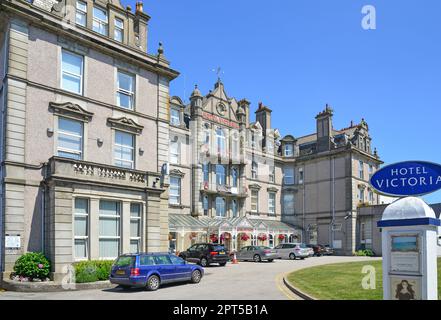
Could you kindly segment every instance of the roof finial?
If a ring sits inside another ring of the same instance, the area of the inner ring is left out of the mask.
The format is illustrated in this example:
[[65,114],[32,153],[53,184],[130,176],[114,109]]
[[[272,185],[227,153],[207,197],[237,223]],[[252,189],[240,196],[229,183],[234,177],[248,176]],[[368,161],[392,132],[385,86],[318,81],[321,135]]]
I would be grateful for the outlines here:
[[162,42],[159,42],[158,53],[158,55],[163,55],[164,51]]

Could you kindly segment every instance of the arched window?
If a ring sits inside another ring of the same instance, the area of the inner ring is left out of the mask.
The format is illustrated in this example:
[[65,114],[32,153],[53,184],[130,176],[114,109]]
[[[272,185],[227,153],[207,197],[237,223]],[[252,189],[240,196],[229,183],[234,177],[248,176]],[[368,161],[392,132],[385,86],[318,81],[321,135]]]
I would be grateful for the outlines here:
[[217,164],[216,167],[216,181],[217,185],[225,185],[226,183],[226,169],[224,165]]
[[233,168],[232,171],[232,187],[233,187],[237,188],[238,184],[238,170],[237,168]]
[[216,137],[217,149],[217,153],[221,155],[225,155],[226,151],[225,139],[225,135],[222,129],[221,128],[217,128],[216,131]]
[[216,200],[216,216],[219,217],[224,217],[226,216],[225,199],[221,197],[217,197]]

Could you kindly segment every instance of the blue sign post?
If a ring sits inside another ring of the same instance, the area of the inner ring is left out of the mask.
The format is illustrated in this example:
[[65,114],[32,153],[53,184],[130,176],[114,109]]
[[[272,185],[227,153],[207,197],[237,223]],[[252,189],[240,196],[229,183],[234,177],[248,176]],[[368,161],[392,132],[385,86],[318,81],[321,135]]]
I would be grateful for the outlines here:
[[421,161],[408,161],[392,164],[384,167],[379,170],[371,177],[370,182],[371,185],[378,193],[390,196],[402,197],[409,196],[419,196],[433,192],[441,188],[441,165],[429,162]]

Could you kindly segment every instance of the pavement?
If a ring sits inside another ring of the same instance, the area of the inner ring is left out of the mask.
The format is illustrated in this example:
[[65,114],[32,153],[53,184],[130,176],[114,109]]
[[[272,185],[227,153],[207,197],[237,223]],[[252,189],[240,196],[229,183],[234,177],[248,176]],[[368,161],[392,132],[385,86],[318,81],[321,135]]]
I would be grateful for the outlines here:
[[[325,257],[313,257],[302,260],[278,260],[271,262],[239,262],[239,264],[228,264],[224,267],[216,266],[205,268],[205,275],[199,284],[182,283],[162,286],[158,291],[150,292],[143,289],[133,289],[126,291],[119,288],[74,291],[29,293],[25,292],[0,291],[0,300],[6,300],[10,299],[17,300],[62,300],[66,299],[93,300],[111,299],[122,300],[229,300],[296,300],[300,298],[292,293],[283,283],[283,276],[290,272],[314,266],[335,263],[359,261],[372,261],[376,258],[362,257],[352,257],[329,256]],[[363,276],[360,272],[360,281]]]

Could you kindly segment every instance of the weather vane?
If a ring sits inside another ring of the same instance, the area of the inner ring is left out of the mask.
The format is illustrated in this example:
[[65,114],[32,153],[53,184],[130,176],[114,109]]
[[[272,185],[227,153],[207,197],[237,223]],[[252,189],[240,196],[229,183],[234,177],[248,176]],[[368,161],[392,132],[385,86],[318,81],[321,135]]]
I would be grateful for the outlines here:
[[219,81],[220,81],[220,75],[225,73],[224,72],[221,68],[222,67],[218,67],[214,69],[211,70],[216,73]]

